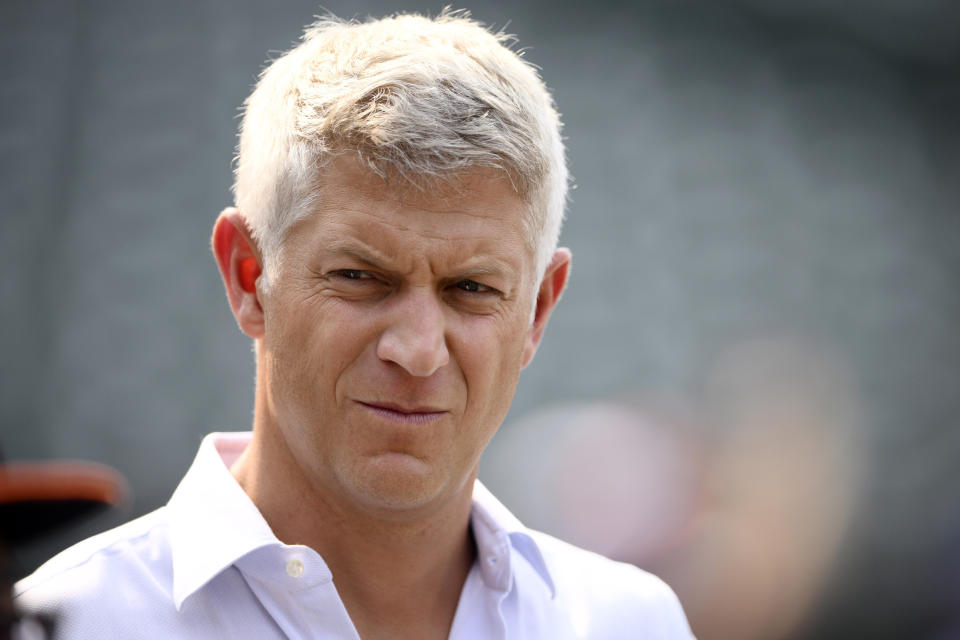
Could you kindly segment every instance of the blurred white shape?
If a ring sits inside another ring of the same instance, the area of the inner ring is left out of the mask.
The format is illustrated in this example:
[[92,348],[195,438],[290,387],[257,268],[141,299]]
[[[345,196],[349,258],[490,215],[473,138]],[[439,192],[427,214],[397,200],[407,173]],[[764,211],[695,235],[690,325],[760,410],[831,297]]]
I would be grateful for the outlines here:
[[654,555],[672,542],[690,516],[697,489],[695,460],[686,434],[653,421],[625,404],[605,403],[560,405],[528,415],[497,436],[487,453],[480,475],[527,523],[573,543],[614,558],[637,562]]
[[636,561],[650,557],[667,544],[688,518],[695,491],[688,448],[678,435],[661,425],[654,424],[627,407],[610,404],[600,404],[582,408],[575,417],[575,427],[556,443],[549,470],[551,501],[556,506],[559,525],[567,538],[576,544],[615,558]]
[[703,396],[689,405],[700,416],[694,428],[632,401],[558,405],[514,421],[495,438],[484,459],[480,477],[528,524],[605,555],[656,570],[676,591],[700,640],[774,640],[797,630],[821,594],[856,503],[861,475],[861,414],[855,380],[837,354],[800,341],[770,339],[733,344],[705,373]]

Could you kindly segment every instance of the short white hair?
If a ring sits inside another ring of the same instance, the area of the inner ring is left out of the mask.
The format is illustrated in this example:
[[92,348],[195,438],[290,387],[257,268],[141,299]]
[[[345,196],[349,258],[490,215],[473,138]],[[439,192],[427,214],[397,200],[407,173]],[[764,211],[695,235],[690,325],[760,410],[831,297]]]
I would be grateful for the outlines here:
[[307,28],[299,44],[267,67],[244,105],[235,174],[234,195],[263,256],[267,287],[278,270],[285,231],[310,212],[322,187],[322,167],[338,154],[355,151],[369,168],[382,176],[397,174],[422,188],[435,179],[452,179],[472,168],[491,168],[504,172],[528,208],[525,224],[539,282],[558,243],[569,181],[561,135],[562,125],[551,96],[535,68],[510,47],[514,38],[502,32],[491,33],[466,12],[445,10],[435,18],[404,14],[358,24],[325,16]]

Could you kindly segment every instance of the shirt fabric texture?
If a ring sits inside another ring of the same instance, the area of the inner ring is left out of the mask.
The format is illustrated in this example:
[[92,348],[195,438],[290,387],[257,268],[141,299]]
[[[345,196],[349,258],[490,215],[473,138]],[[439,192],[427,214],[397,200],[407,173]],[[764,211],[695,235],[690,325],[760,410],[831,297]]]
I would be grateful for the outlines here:
[[[64,550],[14,587],[15,604],[23,610],[55,614],[59,638],[302,638],[360,640],[323,558],[308,546],[282,544],[228,470],[249,442],[251,433],[213,433],[204,438],[195,460],[166,506]],[[449,640],[537,639],[564,640],[688,639],[693,637],[676,596],[662,580],[631,565],[615,562],[524,526],[477,481],[474,490],[471,523],[478,554],[463,587]]]

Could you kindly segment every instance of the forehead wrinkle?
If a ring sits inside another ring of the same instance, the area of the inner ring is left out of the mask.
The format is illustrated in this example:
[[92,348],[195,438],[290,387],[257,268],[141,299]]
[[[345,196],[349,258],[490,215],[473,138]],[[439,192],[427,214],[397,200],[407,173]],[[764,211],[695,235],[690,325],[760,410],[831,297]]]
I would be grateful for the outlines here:
[[[428,240],[459,245],[486,240],[478,236],[455,229],[446,232],[436,227],[412,224],[404,219],[417,215],[417,212],[401,212],[390,209],[386,211],[372,211],[361,203],[352,202],[342,206],[330,206],[325,210],[317,211],[316,215],[322,216],[344,212],[361,215],[377,227],[368,233],[358,234],[357,239],[362,244],[373,247],[370,243],[362,239],[359,235],[376,236],[394,236],[398,234],[409,234],[414,237],[415,241]],[[464,216],[481,221],[488,221],[492,216],[459,211],[434,212],[423,210],[430,215],[441,215]],[[361,224],[351,221],[342,221],[334,219],[330,219],[330,224],[364,231]],[[523,234],[510,230],[509,235],[521,235]],[[459,251],[454,245],[450,250]],[[332,245],[338,245],[337,240]]]
[[[365,251],[386,261],[396,259],[398,253],[418,254],[428,250],[423,245],[425,241],[440,243],[442,252],[457,251],[457,245],[475,240],[473,236],[457,236],[455,232],[444,234],[432,229],[423,230],[417,227],[393,220],[384,225],[382,216],[362,208],[349,209],[351,214],[358,214],[367,219],[361,222],[332,220],[330,224],[335,227],[345,227],[345,232],[325,245],[328,249],[354,253]],[[339,211],[348,211],[345,207]]]
[[462,238],[466,240],[471,236],[461,236],[452,237],[448,234],[444,234],[429,225],[424,228],[419,225],[412,224],[407,220],[418,215],[462,217],[480,222],[489,222],[500,218],[496,215],[501,209],[497,208],[490,212],[473,212],[465,209],[450,207],[437,207],[405,205],[377,198],[375,202],[380,205],[372,210],[362,202],[352,201],[344,206],[336,207],[330,207],[330,210],[348,211],[352,213],[357,213],[380,222],[385,218],[389,218],[389,226],[395,230],[413,233],[420,237],[442,240]]
[[[459,277],[472,276],[490,276],[508,278],[512,275],[519,275],[518,267],[508,260],[488,252],[471,252],[463,262],[458,257],[463,253],[451,245],[437,255],[432,255],[428,260],[430,271],[435,274],[454,273]],[[380,269],[403,272],[416,270],[415,266],[405,269],[400,265],[396,264],[399,260],[371,245],[361,238],[335,239],[325,247],[327,252],[334,255],[346,255]],[[403,257],[411,257],[415,262],[415,256],[405,251]]]
[[420,214],[454,216],[460,216],[481,221],[495,219],[494,215],[472,212],[456,209],[435,209],[420,207],[405,211],[403,205],[383,199],[372,199],[372,202],[364,202],[362,198],[353,197],[341,202],[334,202],[328,199],[314,211],[314,215],[327,217],[333,225],[357,226],[355,222],[336,220],[337,214],[347,213],[360,215],[372,220],[382,226],[386,226],[395,231],[409,232],[421,237],[442,240],[471,239],[469,235],[457,235],[457,230],[445,235],[429,226],[411,224],[407,220]]

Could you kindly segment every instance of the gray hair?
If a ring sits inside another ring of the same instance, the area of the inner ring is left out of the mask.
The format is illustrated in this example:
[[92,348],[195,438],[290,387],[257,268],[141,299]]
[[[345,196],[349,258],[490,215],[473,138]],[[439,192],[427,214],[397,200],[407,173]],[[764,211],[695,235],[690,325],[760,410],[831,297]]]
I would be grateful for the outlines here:
[[435,179],[451,179],[471,167],[503,170],[529,211],[524,222],[539,281],[556,247],[564,212],[568,183],[560,120],[551,96],[534,67],[509,48],[513,37],[488,31],[465,12],[444,10],[439,16],[400,15],[363,23],[345,22],[332,17],[321,18],[307,28],[299,44],[267,67],[244,106],[234,184],[235,202],[245,216],[263,256],[267,286],[278,269],[284,232],[308,214],[320,192],[322,167],[339,153],[356,152],[370,169],[382,176],[396,172],[421,189]]

